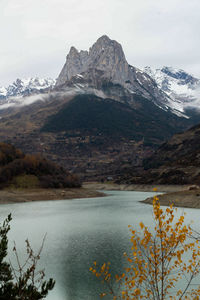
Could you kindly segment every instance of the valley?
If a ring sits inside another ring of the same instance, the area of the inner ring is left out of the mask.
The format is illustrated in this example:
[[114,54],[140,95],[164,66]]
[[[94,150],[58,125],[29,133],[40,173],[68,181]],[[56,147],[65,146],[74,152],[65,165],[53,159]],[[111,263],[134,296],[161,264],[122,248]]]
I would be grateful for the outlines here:
[[[198,167],[194,173],[194,167],[189,163],[185,166],[185,162],[178,166],[170,159],[173,155],[177,156],[176,152],[171,155],[167,149],[176,149],[163,143],[171,138],[175,134],[183,132],[199,122],[200,116],[197,109],[199,80],[181,70],[177,70],[165,67],[155,71],[148,68],[141,70],[128,64],[121,45],[117,42],[104,35],[98,39],[88,51],[78,51],[75,47],[71,47],[66,59],[65,64],[56,81],[49,79],[41,79],[17,80],[6,89],[1,88],[2,93],[0,107],[0,141],[12,144],[26,153],[33,154],[40,154],[44,157],[64,167],[72,173],[78,175],[82,181],[102,181],[113,180],[118,183],[169,184],[186,184],[198,181]],[[155,168],[155,166],[164,164],[159,159],[165,154],[165,167]]]
[[200,58],[199,49],[200,1],[145,1],[127,0],[123,1],[25,0],[1,0],[0,5],[0,31],[1,35],[0,62],[0,300],[89,300],[135,300],[200,299],[200,221],[199,217],[200,201]]
[[[160,111],[156,106],[152,107],[147,100],[140,98],[134,98],[142,110],[134,109],[126,104],[107,99],[103,99],[93,95],[82,95],[78,96],[71,96],[59,99],[54,98],[48,101],[42,102],[37,102],[32,105],[12,110],[8,110],[0,120],[1,131],[0,134],[0,139],[5,142],[13,144],[18,148],[27,153],[41,154],[45,157],[63,166],[68,170],[80,176],[82,180],[107,180],[108,176],[115,180],[119,178],[122,171],[129,167],[136,168],[141,167],[143,159],[151,155],[156,148],[163,142],[165,138],[169,138],[173,133],[180,130],[189,124],[188,120],[182,119],[164,111]],[[171,125],[165,123],[170,119]],[[152,113],[148,114],[151,109]]]

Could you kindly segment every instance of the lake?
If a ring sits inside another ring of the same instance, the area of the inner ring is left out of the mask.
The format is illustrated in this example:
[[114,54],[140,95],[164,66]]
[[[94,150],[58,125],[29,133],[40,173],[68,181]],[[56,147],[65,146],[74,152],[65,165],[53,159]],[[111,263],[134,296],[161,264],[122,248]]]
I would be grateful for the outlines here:
[[[38,249],[42,242],[43,237],[47,233],[46,239],[43,251],[41,256],[40,265],[45,267],[46,273],[46,277],[53,277],[56,281],[56,286],[46,299],[51,300],[94,300],[99,299],[99,293],[105,290],[103,285],[88,271],[94,260],[101,263],[110,261],[114,272],[121,269],[124,263],[123,253],[129,251],[130,248],[128,224],[133,225],[139,229],[139,222],[143,221],[145,225],[152,226],[152,206],[138,202],[156,194],[154,193],[127,191],[107,191],[108,196],[101,198],[79,199],[55,201],[50,201],[1,205],[0,216],[2,221],[11,211],[13,219],[11,223],[11,230],[9,234],[9,240],[10,250],[13,246],[13,240],[17,245],[19,255],[23,262],[25,252],[25,239],[28,238],[34,249]],[[196,209],[184,209],[187,213],[186,221],[195,220],[194,226],[195,230],[200,228],[200,211]],[[180,208],[177,213],[182,213],[183,209]],[[12,250],[10,254],[11,259],[13,261]]]

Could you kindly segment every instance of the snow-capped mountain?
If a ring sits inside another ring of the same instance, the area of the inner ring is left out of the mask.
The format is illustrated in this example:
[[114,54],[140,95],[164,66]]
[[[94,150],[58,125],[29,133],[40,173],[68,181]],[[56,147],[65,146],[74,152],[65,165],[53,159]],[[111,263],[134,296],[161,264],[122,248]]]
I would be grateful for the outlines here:
[[35,77],[37,78],[19,79],[18,79],[7,87],[0,87],[0,102],[5,103],[11,103],[17,99],[27,96],[28,96],[40,93],[47,91],[52,88],[55,84],[55,80],[50,78],[43,79],[41,78]]
[[200,80],[182,70],[177,70],[172,68],[166,67],[154,70],[149,67],[147,67],[142,70],[128,64],[122,46],[116,41],[104,35],[97,40],[87,52],[83,50],[79,51],[74,47],[71,48],[66,58],[66,61],[60,73],[56,82],[56,89],[73,87],[79,89],[80,93],[92,88],[99,93],[105,98],[111,98],[118,101],[128,103],[131,107],[135,107],[135,99],[136,95],[142,96],[152,102],[158,107],[163,110],[172,112],[178,116],[187,118],[191,116],[190,110],[200,107]]
[[159,88],[163,90],[169,97],[170,101],[169,100],[169,105],[174,111],[174,109],[180,112],[187,114],[187,111],[193,109],[200,109],[200,79],[194,77],[183,70],[170,67],[165,67],[158,69],[154,69],[146,66],[143,70],[145,72],[155,80]]
[[[68,94],[94,94],[99,97],[104,98],[109,98],[127,104],[134,109],[139,107],[141,97],[149,101],[164,111],[173,113],[181,117],[189,117],[194,113],[190,111],[199,109],[200,105],[200,80],[182,70],[165,67],[158,69],[154,69],[147,67],[141,70],[128,64],[122,47],[116,40],[111,40],[108,36],[104,35],[97,40],[88,51],[78,51],[75,47],[71,47],[62,70],[56,80],[52,79],[31,78],[27,79],[18,79],[12,84],[7,87],[0,87],[0,110],[15,105],[28,105],[36,101],[46,98],[50,95],[58,94],[62,96]],[[39,97],[40,93],[43,96]]]

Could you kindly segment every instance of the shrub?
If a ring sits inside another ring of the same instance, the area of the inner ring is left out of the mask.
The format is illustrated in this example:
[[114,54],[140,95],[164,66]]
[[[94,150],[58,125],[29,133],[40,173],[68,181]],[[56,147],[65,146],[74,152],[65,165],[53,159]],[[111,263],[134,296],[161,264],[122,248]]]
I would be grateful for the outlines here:
[[13,187],[18,189],[33,188],[38,188],[39,186],[39,182],[38,178],[34,175],[30,175],[22,174],[24,175],[19,175],[15,177],[14,178],[11,183],[10,187]]
[[25,263],[21,264],[17,253],[16,244],[13,250],[16,256],[17,268],[14,268],[12,264],[6,261],[8,244],[8,240],[7,235],[10,229],[11,214],[9,215],[0,227],[0,299],[5,300],[37,300],[46,298],[49,291],[53,289],[55,282],[52,278],[47,281],[44,281],[44,277],[45,275],[43,270],[38,271],[37,266],[44,243],[44,239],[40,249],[38,253],[35,254],[32,249],[28,240],[26,241],[27,249],[27,257]]
[[[64,169],[60,166],[44,158],[39,155],[26,155],[20,154],[21,152],[13,147],[14,146],[9,145],[7,152],[4,151],[5,156],[4,161],[0,169],[0,188],[4,188],[14,184],[14,186],[27,188],[34,187],[56,188],[75,187],[80,187],[81,184],[77,176],[71,174]],[[12,154],[13,154],[12,159],[9,159],[11,150],[13,151]],[[0,153],[0,161],[1,159],[1,151]],[[34,181],[32,177],[36,177]]]

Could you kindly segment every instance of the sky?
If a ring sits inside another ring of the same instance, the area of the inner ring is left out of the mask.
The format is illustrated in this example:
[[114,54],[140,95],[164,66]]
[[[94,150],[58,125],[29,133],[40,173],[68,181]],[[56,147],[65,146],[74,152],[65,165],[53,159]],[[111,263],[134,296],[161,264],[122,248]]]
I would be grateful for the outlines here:
[[122,46],[129,64],[139,67],[150,66],[155,67],[170,66],[182,69],[200,78],[200,0],[0,0],[0,86],[6,86],[11,83],[17,78],[26,78],[35,76],[57,78],[71,46],[75,46],[79,50],[87,50],[101,36],[105,34],[111,38],[118,41]]

